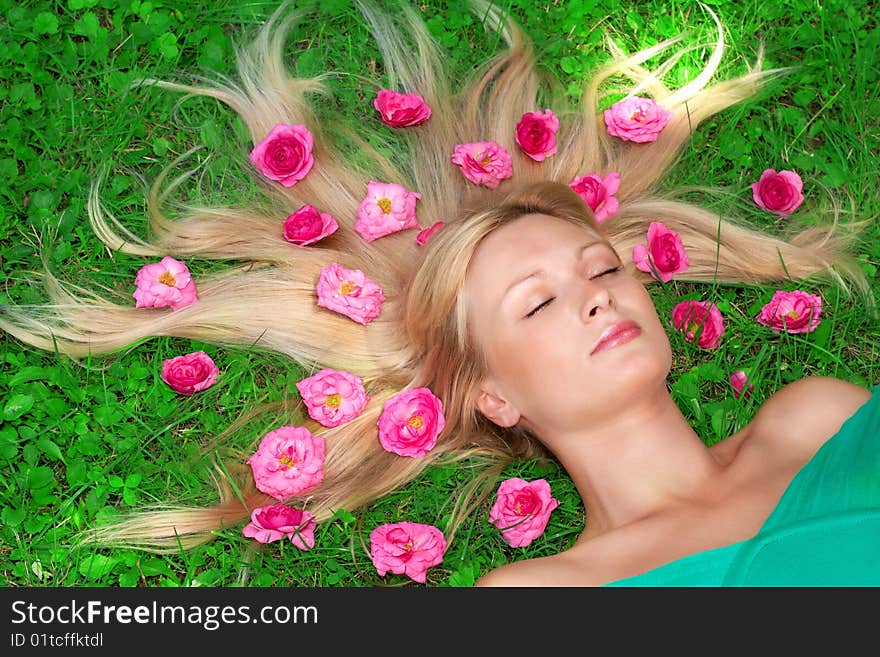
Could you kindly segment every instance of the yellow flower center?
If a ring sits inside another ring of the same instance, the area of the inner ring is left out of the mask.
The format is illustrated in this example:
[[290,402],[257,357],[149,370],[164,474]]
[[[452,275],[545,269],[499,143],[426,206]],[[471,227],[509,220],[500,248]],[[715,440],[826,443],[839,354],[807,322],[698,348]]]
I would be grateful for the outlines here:
[[700,323],[692,323],[687,326],[687,336],[692,337],[696,334],[700,327]]
[[785,314],[785,318],[786,317],[793,320],[798,319],[798,312],[794,310],[791,311]]
[[356,285],[348,281],[344,281],[340,289],[341,294],[345,296],[349,294],[356,289]]
[[646,113],[642,109],[638,109],[631,115],[630,120],[639,122],[644,123],[646,119]]
[[419,415],[414,415],[409,419],[408,424],[410,426],[414,429],[418,430],[418,429],[422,428],[423,424],[423,418]]
[[159,282],[172,287],[176,285],[176,281],[174,277],[170,271],[165,271],[158,279]]
[[390,214],[392,207],[392,203],[390,199],[383,197],[377,201],[377,204],[384,214]]
[[341,404],[341,397],[339,393],[335,393],[326,396],[325,401],[325,405],[332,408],[338,408]]
[[487,166],[492,162],[492,158],[490,154],[481,157],[482,154],[478,154],[477,157],[480,165],[485,168]]
[[288,469],[295,466],[296,462],[294,458],[289,453],[280,457],[279,463],[284,469]]

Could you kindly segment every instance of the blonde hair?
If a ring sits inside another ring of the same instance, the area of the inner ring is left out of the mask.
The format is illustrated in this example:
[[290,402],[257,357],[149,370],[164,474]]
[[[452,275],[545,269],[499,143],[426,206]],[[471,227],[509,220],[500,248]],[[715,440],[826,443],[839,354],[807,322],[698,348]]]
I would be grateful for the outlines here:
[[[461,513],[474,505],[473,497],[512,459],[542,454],[541,445],[521,427],[501,430],[479,414],[472,401],[476,385],[486,373],[485,359],[471,341],[461,292],[473,252],[489,232],[525,214],[539,212],[581,224],[625,255],[644,239],[649,221],[662,221],[682,236],[691,264],[680,280],[750,283],[815,276],[866,291],[867,283],[849,249],[860,225],[811,227],[781,238],[754,230],[740,221],[660,193],[658,186],[701,121],[753,95],[762,83],[781,72],[756,66],[742,76],[711,84],[725,47],[720,23],[707,65],[693,81],[678,89],[667,89],[662,78],[689,48],[678,37],[628,56],[609,43],[612,58],[587,81],[578,104],[567,103],[538,72],[531,44],[515,23],[486,1],[473,0],[472,10],[503,37],[507,47],[478,68],[460,93],[451,93],[441,54],[415,9],[403,6],[397,22],[368,3],[359,3],[381,50],[389,88],[422,95],[434,111],[429,121],[400,133],[407,149],[398,157],[389,157],[340,118],[318,123],[310,95],[329,93],[322,78],[292,78],[285,65],[286,36],[301,14],[282,4],[247,47],[236,48],[238,81],[221,78],[187,84],[149,79],[140,84],[215,98],[239,114],[256,144],[278,123],[304,123],[315,136],[314,168],[292,188],[269,183],[255,173],[265,201],[250,208],[193,207],[171,220],[161,209],[187,174],[164,183],[175,162],[155,181],[148,198],[152,240],[141,239],[120,225],[102,206],[100,179],[92,186],[88,207],[91,226],[109,249],[142,256],[239,260],[243,264],[197,278],[199,301],[179,310],[135,308],[46,275],[51,305],[5,309],[0,327],[27,344],[79,358],[112,352],[156,335],[192,338],[224,345],[256,346],[289,356],[309,370],[328,367],[362,376],[371,401],[356,419],[329,429],[304,416],[301,405],[280,407],[292,421],[327,439],[324,482],[293,502],[325,521],[338,509],[355,510],[408,483],[439,460],[476,458],[488,468],[461,499]],[[253,508],[276,501],[255,489],[248,468],[240,467],[240,481],[219,477],[220,503],[209,507],[162,506],[135,513],[117,524],[91,530],[89,541],[161,551],[193,546],[211,539],[215,530],[245,522]],[[385,451],[378,442],[376,425],[385,401],[402,389],[426,385],[443,401],[447,424],[435,448],[424,458],[403,458]],[[395,182],[422,193],[418,211],[421,226],[447,223],[425,246],[417,246],[412,231],[401,231],[367,244],[352,227],[369,180]],[[362,270],[379,283],[387,297],[380,315],[366,326],[316,306],[315,286],[322,268],[332,262]],[[606,135],[598,112],[610,83],[627,79],[627,94],[647,93],[673,115],[657,141],[636,145]],[[455,144],[478,140],[496,140],[513,156],[514,178],[493,191],[471,185],[449,161]],[[551,106],[560,119],[559,152],[542,163],[532,161],[514,144],[514,129],[522,113]],[[293,248],[278,230],[284,217],[306,203],[332,214],[340,224],[338,232],[307,248]],[[620,173],[619,211],[601,225],[568,183],[577,175],[612,172]],[[652,70],[645,63],[671,51],[667,59]],[[358,158],[349,158],[333,143],[344,143]],[[653,280],[627,263],[632,273],[648,284]]]

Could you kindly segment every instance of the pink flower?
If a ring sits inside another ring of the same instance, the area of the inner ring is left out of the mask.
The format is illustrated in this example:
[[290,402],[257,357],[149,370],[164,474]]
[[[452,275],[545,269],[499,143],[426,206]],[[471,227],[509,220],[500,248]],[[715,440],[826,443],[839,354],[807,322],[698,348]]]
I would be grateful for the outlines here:
[[297,388],[307,408],[310,417],[326,427],[334,427],[345,423],[358,416],[363,410],[369,400],[360,377],[345,371],[324,368],[315,374],[296,383]]
[[277,124],[268,134],[250,153],[250,159],[267,178],[280,182],[284,187],[291,187],[304,178],[310,170],[314,162],[312,153],[313,145],[313,134],[303,125]]
[[191,395],[196,392],[204,390],[214,385],[220,372],[218,368],[210,357],[203,351],[197,351],[169,359],[163,360],[161,377],[173,390],[184,395]]
[[280,500],[299,494],[323,482],[323,464],[325,453],[325,441],[323,437],[313,436],[306,427],[283,426],[266,434],[261,441],[257,450],[247,461],[252,469],[256,485],[259,490]]
[[399,128],[418,125],[429,119],[433,111],[419,94],[413,94],[401,93],[381,88],[373,102],[373,106],[380,114],[382,122],[391,127]]
[[405,390],[391,397],[385,402],[383,411],[378,420],[379,438],[384,449],[402,456],[415,457],[423,456],[434,447],[438,436],[445,426],[442,401],[438,398],[426,387],[419,387]]
[[470,182],[492,189],[496,189],[502,180],[512,177],[512,161],[508,152],[499,144],[493,141],[480,141],[455,145],[452,162],[460,167],[463,174]]
[[431,226],[420,231],[417,236],[416,241],[418,245],[423,245],[427,242],[429,238],[445,225],[445,222],[441,221],[437,221]]
[[357,210],[357,218],[354,228],[368,242],[401,230],[419,227],[416,215],[416,205],[422,194],[408,190],[398,183],[385,183],[370,181],[367,186],[367,191]]
[[316,288],[318,299],[318,306],[340,313],[359,323],[366,325],[380,314],[385,297],[380,286],[358,269],[348,269],[334,262],[322,268]]
[[709,301],[699,301],[689,300],[677,304],[673,309],[671,323],[676,329],[684,333],[686,341],[692,342],[699,332],[698,346],[703,349],[713,349],[717,347],[725,331],[722,314],[715,304]]
[[666,282],[672,280],[674,274],[686,271],[689,266],[689,261],[680,236],[674,231],[668,228],[661,222],[651,222],[647,234],[647,247],[642,244],[635,245],[632,252],[632,259],[639,270],[650,273],[653,278]]
[[545,531],[551,513],[560,503],[552,497],[550,486],[546,480],[540,479],[529,482],[520,478],[513,477],[501,482],[495,502],[490,511],[490,522],[502,531],[503,538],[513,547],[523,547],[528,545]]
[[135,280],[136,289],[133,295],[136,301],[136,308],[149,307],[170,307],[175,310],[185,307],[197,301],[198,297],[196,288],[186,264],[167,256],[159,262],[143,266],[137,273]]
[[302,550],[307,550],[315,546],[314,530],[316,526],[315,518],[311,513],[280,504],[260,507],[253,510],[250,523],[245,526],[242,531],[244,536],[253,538],[261,543],[269,543],[288,537],[292,544]]
[[524,113],[516,126],[515,135],[515,140],[525,154],[536,161],[542,161],[557,152],[556,134],[559,128],[559,120],[550,109],[541,111]]
[[627,141],[640,142],[652,142],[656,140],[673,114],[650,99],[641,97],[630,97],[615,103],[608,109],[604,111],[604,118],[608,134]]
[[285,219],[283,226],[283,238],[299,246],[310,245],[335,232],[338,228],[338,223],[332,215],[320,212],[313,206],[306,204]]
[[729,380],[734,390],[734,395],[737,399],[743,396],[747,399],[754,388],[754,385],[749,381],[745,372],[741,370],[738,370],[730,374]]
[[771,328],[777,334],[783,330],[791,334],[813,332],[819,324],[822,310],[822,297],[799,290],[795,290],[790,292],[779,290],[774,293],[770,302],[763,306],[757,318],[758,323]]
[[800,206],[804,199],[802,192],[803,183],[801,178],[797,173],[787,170],[777,171],[768,168],[764,170],[759,180],[751,185],[754,200],[757,205],[778,215],[785,217],[792,213],[796,208]]
[[425,583],[427,569],[442,562],[446,546],[445,537],[439,529],[431,525],[409,522],[380,525],[370,533],[370,552],[372,561],[379,575],[383,576],[389,571],[398,574],[403,574],[420,583]]
[[603,178],[599,174],[593,173],[576,177],[569,183],[569,187],[579,194],[582,198],[593,211],[597,222],[601,223],[618,211],[619,205],[618,199],[612,195],[619,189],[620,179],[618,172],[610,172]]

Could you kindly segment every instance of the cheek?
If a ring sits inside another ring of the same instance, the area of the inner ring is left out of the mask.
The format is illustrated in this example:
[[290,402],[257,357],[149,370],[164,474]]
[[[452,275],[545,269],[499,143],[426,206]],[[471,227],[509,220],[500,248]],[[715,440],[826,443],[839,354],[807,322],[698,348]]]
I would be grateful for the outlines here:
[[534,417],[537,408],[554,416],[560,408],[569,405],[583,384],[584,372],[583,362],[578,362],[576,352],[579,346],[573,344],[572,336],[567,335],[556,322],[546,322],[545,326],[534,325],[515,338],[511,337],[505,342],[496,341],[489,356],[490,371],[503,387],[510,401],[527,416]]
[[663,329],[662,323],[653,300],[648,291],[643,285],[634,279],[631,279],[630,283],[627,287],[626,291],[620,295],[627,307],[621,309],[622,313],[627,314],[632,314],[637,321],[644,326],[649,323],[652,327]]
[[536,371],[541,370],[548,361],[553,359],[553,351],[557,346],[560,340],[559,332],[555,330],[555,336],[546,330],[530,330],[522,332],[517,336],[495,341],[490,359],[490,367],[495,374],[509,383],[516,384],[518,380],[524,381],[535,375]]
[[511,350],[505,378],[510,392],[516,395],[520,410],[530,417],[537,418],[545,414],[555,416],[574,406],[577,400],[583,396],[590,372],[587,353],[590,347],[584,343],[582,335],[567,331],[558,322],[546,321],[542,329],[531,331],[527,340],[517,348]]

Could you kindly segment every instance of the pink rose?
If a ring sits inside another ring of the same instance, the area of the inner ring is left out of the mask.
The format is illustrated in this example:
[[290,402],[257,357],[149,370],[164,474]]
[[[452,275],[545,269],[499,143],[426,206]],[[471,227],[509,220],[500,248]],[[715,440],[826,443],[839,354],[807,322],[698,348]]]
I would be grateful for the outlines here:
[[191,395],[196,392],[204,390],[214,385],[220,372],[218,368],[210,357],[203,351],[198,351],[172,358],[163,361],[161,377],[174,391],[184,395]]
[[751,185],[754,201],[759,206],[781,216],[787,216],[800,206],[804,199],[802,192],[803,183],[801,177],[793,171],[785,170],[777,172],[773,169],[765,169],[759,180]]
[[380,286],[358,269],[348,269],[334,262],[322,268],[316,288],[319,306],[340,313],[359,323],[366,325],[380,314],[385,297]]
[[260,507],[253,510],[250,523],[245,526],[242,531],[243,535],[254,539],[261,543],[269,543],[288,537],[292,544],[301,550],[307,550],[314,547],[315,543],[314,532],[316,525],[315,517],[310,513],[281,504]]
[[671,112],[657,104],[651,99],[640,97],[630,97],[615,103],[608,109],[604,111],[604,118],[608,134],[627,141],[640,142],[652,142],[656,140],[672,116]]
[[380,114],[382,122],[391,127],[398,128],[419,125],[431,117],[432,110],[420,95],[416,94],[401,93],[381,88],[373,102],[373,106]]
[[354,228],[368,243],[379,238],[401,230],[419,227],[416,215],[416,205],[422,194],[408,190],[398,183],[385,183],[370,181],[367,186],[367,191],[357,210],[357,218]]
[[523,114],[516,127],[515,134],[515,140],[525,154],[536,161],[542,161],[557,152],[556,134],[559,128],[559,121],[552,111],[548,109],[543,111],[529,112]]
[[729,380],[734,390],[734,395],[737,399],[742,396],[747,399],[754,388],[754,385],[749,381],[745,372],[741,370],[738,370],[730,374]]
[[593,210],[596,221],[600,224],[618,211],[619,205],[618,199],[612,195],[619,189],[620,179],[618,172],[610,172],[603,178],[599,174],[593,173],[576,177],[569,183],[569,187],[579,194],[589,207]]
[[372,561],[379,575],[383,576],[389,571],[398,574],[403,574],[420,583],[426,583],[426,573],[429,568],[442,562],[446,546],[445,537],[439,529],[431,525],[407,522],[380,525],[370,533],[370,552]]
[[306,204],[285,219],[283,226],[283,238],[299,246],[304,246],[312,244],[335,232],[338,228],[338,224],[334,217],[328,213],[321,213],[313,206]]
[[417,236],[416,241],[418,245],[423,245],[427,242],[429,238],[445,225],[445,222],[441,221],[437,221],[431,226],[420,231]]
[[358,416],[363,410],[369,400],[360,377],[345,371],[324,368],[315,374],[299,381],[296,386],[307,408],[310,417],[326,427],[335,427],[345,423]]
[[546,480],[540,479],[529,482],[520,478],[513,477],[501,482],[495,502],[490,511],[490,522],[502,531],[503,538],[513,547],[523,547],[528,545],[545,531],[551,513],[560,503],[552,497],[550,486]]
[[805,333],[814,331],[819,324],[822,310],[822,297],[799,290],[795,290],[790,292],[779,290],[774,293],[770,302],[763,306],[757,318],[758,323],[769,327],[776,333],[785,331],[791,334]]
[[266,434],[261,441],[257,450],[247,461],[252,469],[256,485],[259,490],[280,500],[299,494],[323,482],[323,465],[325,454],[325,441],[323,437],[315,436],[305,427],[283,426]]
[[689,300],[677,304],[673,309],[671,323],[676,329],[684,333],[686,341],[692,342],[699,332],[698,346],[703,349],[713,349],[717,347],[725,331],[722,314],[715,304],[709,301],[699,301]]
[[149,307],[170,307],[175,310],[185,307],[197,301],[198,297],[196,288],[186,264],[171,257],[166,256],[159,262],[143,266],[137,273],[135,280],[136,291],[132,294],[136,301],[136,308]]
[[402,456],[415,457],[423,456],[434,447],[438,436],[445,426],[442,401],[438,398],[426,387],[419,387],[405,390],[389,398],[386,402],[377,423],[379,430],[379,439],[384,449]]
[[277,124],[269,133],[250,153],[250,159],[267,178],[280,182],[284,187],[291,187],[304,178],[310,170],[314,162],[312,153],[313,145],[313,134],[303,125]]
[[686,271],[689,266],[689,261],[680,236],[674,231],[668,228],[661,222],[651,222],[647,234],[647,247],[642,244],[635,245],[632,252],[632,259],[639,270],[650,273],[652,277],[664,282],[669,282],[675,274]]
[[498,143],[491,141],[479,141],[455,145],[452,157],[452,162],[459,166],[466,179],[477,185],[482,185],[491,189],[497,188],[501,181],[512,176],[512,161],[508,152]]

